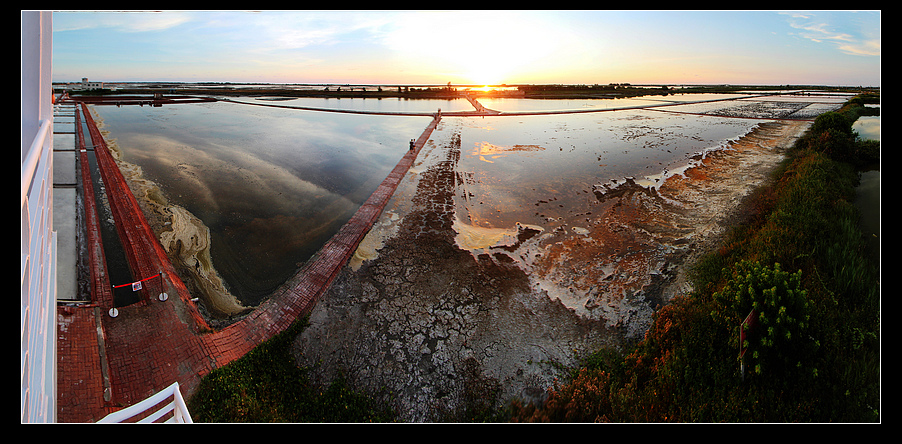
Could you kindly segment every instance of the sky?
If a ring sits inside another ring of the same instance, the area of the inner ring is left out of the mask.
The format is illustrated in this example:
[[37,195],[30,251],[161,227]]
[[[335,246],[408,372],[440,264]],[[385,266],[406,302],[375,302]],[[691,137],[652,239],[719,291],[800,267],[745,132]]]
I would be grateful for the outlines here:
[[610,84],[703,84],[880,86],[881,11],[766,11],[484,10],[280,11],[53,11],[53,81],[139,82],[144,81],[331,84]]

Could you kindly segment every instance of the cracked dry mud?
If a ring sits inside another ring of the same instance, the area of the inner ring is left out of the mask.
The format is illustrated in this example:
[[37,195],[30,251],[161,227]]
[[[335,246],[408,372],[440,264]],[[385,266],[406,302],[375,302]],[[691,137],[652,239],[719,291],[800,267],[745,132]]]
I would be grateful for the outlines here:
[[[727,149],[708,154],[681,175],[674,175],[654,190],[628,182],[596,194],[599,204],[585,233],[557,229],[539,234],[521,226],[516,243],[470,251],[460,247],[457,240],[455,198],[460,184],[456,167],[461,154],[459,134],[444,146],[431,146],[433,161],[422,160],[430,153],[421,153],[420,165],[426,168],[412,182],[409,202],[401,217],[387,209],[380,223],[392,229],[373,229],[371,237],[383,232],[384,240],[377,253],[344,269],[310,315],[310,326],[294,340],[298,364],[313,367],[313,381],[327,384],[340,370],[352,385],[382,399],[398,411],[401,422],[440,421],[469,401],[464,394],[483,389],[487,399],[505,403],[513,399],[539,403],[560,374],[556,364],[573,365],[577,356],[606,346],[619,347],[644,336],[656,307],[686,289],[685,266],[708,248],[735,219],[740,203],[782,158],[781,151],[807,128],[807,122],[768,122]],[[497,400],[487,394],[491,388],[500,390]]]

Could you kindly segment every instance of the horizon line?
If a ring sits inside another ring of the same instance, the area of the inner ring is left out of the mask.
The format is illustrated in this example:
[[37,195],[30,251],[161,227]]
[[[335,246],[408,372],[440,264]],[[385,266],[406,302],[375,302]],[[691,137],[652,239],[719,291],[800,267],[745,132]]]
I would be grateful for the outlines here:
[[[413,87],[417,86],[442,87],[502,87],[541,86],[545,85],[552,86],[680,86],[684,85],[697,86],[803,86],[879,88],[879,86],[871,85],[853,85],[802,83],[719,83],[703,82],[699,83],[683,82],[638,83],[622,82],[596,83],[497,83],[493,84],[471,83],[357,83],[322,82],[302,83],[271,82],[217,81],[209,80],[203,81],[164,80],[113,80],[99,82],[116,84],[125,83],[156,83],[179,84],[222,84],[245,85],[283,85],[306,86],[358,86],[391,87]],[[60,84],[81,83],[81,81],[52,81],[53,84]]]

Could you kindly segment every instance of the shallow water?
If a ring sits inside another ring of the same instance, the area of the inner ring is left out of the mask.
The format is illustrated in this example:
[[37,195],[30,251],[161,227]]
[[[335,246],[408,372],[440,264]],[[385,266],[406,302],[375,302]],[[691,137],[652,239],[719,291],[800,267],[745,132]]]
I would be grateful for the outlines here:
[[240,102],[254,102],[262,104],[276,104],[282,106],[305,107],[378,112],[419,113],[433,113],[440,109],[444,112],[453,111],[473,111],[472,105],[465,99],[440,100],[432,99],[380,98],[296,98],[281,100],[273,100],[262,98],[257,99],[241,98]]
[[867,140],[880,140],[880,116],[863,116],[858,118],[852,127],[853,131],[857,132],[860,138]]
[[[418,137],[430,121],[430,117],[344,114],[219,102],[158,107],[95,107],[126,161],[142,167],[144,177],[157,183],[170,203],[186,208],[211,229],[213,263],[231,291],[244,305],[254,306],[287,279],[341,227],[387,175],[408,148],[408,140]],[[791,107],[784,101],[739,101],[735,100],[652,109],[541,116],[445,117],[433,134],[432,146],[443,146],[442,140],[460,133],[461,155],[457,170],[461,193],[457,198],[458,219],[473,227],[509,230],[518,223],[545,228],[565,224],[579,231],[578,221],[593,209],[597,187],[631,178],[644,187],[653,187],[667,174],[677,174],[702,152],[727,146],[762,121],[751,119],[797,112],[813,104],[802,101]],[[486,108],[507,112],[571,109],[605,110],[609,108],[740,97],[736,95],[672,95],[633,99],[577,100],[478,99]],[[266,100],[243,98],[241,102],[388,112],[472,111],[467,100],[315,99]],[[731,117],[699,116],[714,113]]]
[[199,105],[180,105],[159,107],[95,107],[104,120],[104,126],[123,154],[123,160],[141,166],[145,177],[157,183],[171,203],[185,208],[203,221],[211,231],[213,263],[233,294],[246,305],[255,305],[294,273],[298,265],[314,254],[369,196],[408,149],[408,141],[418,136],[429,122],[430,118],[344,115],[307,111],[265,108],[219,102]]
[[870,256],[879,264],[880,252],[880,226],[881,222],[880,215],[881,206],[880,197],[880,170],[871,170],[873,171],[862,172],[860,176],[860,183],[856,191],[855,206],[859,209],[861,216],[861,228],[864,235],[866,237]]
[[[855,204],[861,214],[861,229],[866,237],[870,256],[879,264],[880,256],[881,193],[880,184],[880,169],[861,172],[859,186],[857,187]],[[857,132],[860,138],[868,140],[880,140],[880,116],[864,116],[858,118],[853,125],[853,130]]]
[[470,224],[481,227],[508,228],[516,224],[547,225],[550,221],[590,212],[596,198],[593,192],[596,186],[623,180],[629,176],[645,186],[653,186],[666,175],[688,164],[693,156],[707,149],[717,148],[751,130],[758,122],[752,120],[672,114],[646,110],[631,110],[619,112],[544,116],[490,117],[483,119],[446,118],[434,138],[449,137],[454,131],[461,134],[461,158],[458,165],[465,191],[458,204],[460,218]]
[[489,109],[504,112],[534,112],[541,111],[590,110],[595,109],[599,110],[635,106],[661,104],[660,99],[648,98],[604,99],[528,99],[506,98],[478,98],[479,103]]

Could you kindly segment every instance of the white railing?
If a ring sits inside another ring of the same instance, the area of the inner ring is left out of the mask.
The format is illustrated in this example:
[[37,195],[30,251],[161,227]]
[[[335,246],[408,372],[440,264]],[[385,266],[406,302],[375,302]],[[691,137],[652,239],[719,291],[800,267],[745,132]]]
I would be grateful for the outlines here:
[[55,311],[56,289],[56,233],[53,229],[52,210],[53,197],[52,190],[52,119],[40,120],[37,133],[22,164],[21,175],[21,259],[20,266],[21,288],[21,418],[22,422],[53,422],[55,418],[56,318]]
[[52,125],[51,120],[40,120],[38,131],[31,145],[26,158],[22,163],[21,176],[21,205],[24,206],[28,197],[28,192],[38,168],[38,164],[44,152],[46,137]]
[[[154,395],[136,404],[121,410],[111,413],[100,420],[99,423],[117,423],[130,422],[129,420],[133,418],[138,417],[147,412],[151,413],[136,422],[141,423],[151,423],[156,422],[172,411],[172,416],[161,422],[170,423],[193,423],[183,398],[180,392],[178,383],[176,382]],[[172,401],[153,411],[150,410],[171,397]]]

